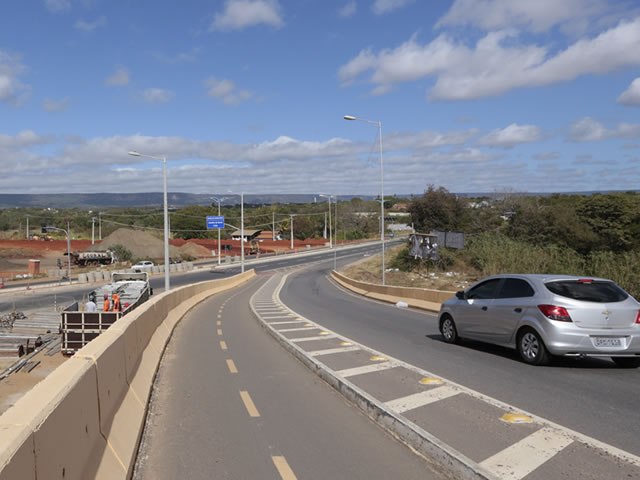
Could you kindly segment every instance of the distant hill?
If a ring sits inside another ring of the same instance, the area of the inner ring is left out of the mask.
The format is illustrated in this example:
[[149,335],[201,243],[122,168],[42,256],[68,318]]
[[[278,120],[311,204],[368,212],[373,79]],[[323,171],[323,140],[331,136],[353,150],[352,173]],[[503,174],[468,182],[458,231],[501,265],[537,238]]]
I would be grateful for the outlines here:
[[[63,209],[68,208],[87,208],[91,209],[121,207],[147,207],[163,205],[163,192],[151,192],[149,193],[116,193],[58,194],[0,194],[0,208],[22,208],[26,207]],[[282,204],[293,203],[304,203],[323,202],[327,199],[311,194],[245,194],[244,199],[245,203],[254,205],[278,203]],[[226,198],[222,205],[230,205],[239,203],[239,197],[228,194],[203,194],[177,193],[169,192],[168,197],[169,207],[182,207],[190,205],[209,205],[213,203],[212,196],[221,196]],[[367,200],[375,198],[374,196],[358,195],[345,195],[338,198],[345,200],[357,197]]]
[[[74,194],[0,194],[0,209],[13,208],[49,208],[56,209],[75,208],[92,209],[126,207],[155,207],[163,205],[163,192],[148,192],[146,193],[96,193]],[[326,202],[326,198],[321,197],[317,194],[244,194],[245,204],[259,205],[282,204],[301,204],[317,202]],[[178,208],[190,205],[209,205],[213,203],[212,196],[225,197],[224,205],[239,204],[239,196],[230,194],[195,194],[180,192],[170,192],[168,196],[169,206]],[[469,197],[473,198],[499,196],[499,193],[467,193],[453,192],[462,197]],[[371,200],[378,197],[371,195],[339,195],[339,200],[343,201],[358,198],[365,200]],[[615,191],[605,191],[599,192],[591,191],[589,192],[558,192],[562,195],[589,195],[599,193],[615,193]],[[514,195],[537,196],[548,196],[554,193],[547,193],[524,192],[525,193],[510,193]],[[422,193],[412,194],[396,194],[395,197],[406,198],[421,196]],[[384,198],[390,198],[394,195],[387,194]]]

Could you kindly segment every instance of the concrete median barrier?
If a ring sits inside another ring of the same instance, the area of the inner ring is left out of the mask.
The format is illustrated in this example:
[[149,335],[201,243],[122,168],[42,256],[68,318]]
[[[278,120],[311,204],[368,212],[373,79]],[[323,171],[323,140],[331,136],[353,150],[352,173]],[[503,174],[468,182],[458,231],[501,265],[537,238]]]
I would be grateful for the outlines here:
[[176,325],[191,308],[212,295],[235,287],[251,279],[256,273],[252,270],[240,275],[182,287],[159,295],[124,317],[45,378],[0,417],[0,480],[29,479],[49,479],[82,480],[90,478],[105,479],[128,479],[131,475],[143,427],[154,378],[165,347]]
[[409,306],[435,312],[439,311],[441,303],[453,296],[456,292],[408,287],[402,287],[374,284],[358,281],[350,278],[336,271],[332,271],[331,276],[335,281],[344,287],[360,295],[395,304],[400,301],[405,303]]

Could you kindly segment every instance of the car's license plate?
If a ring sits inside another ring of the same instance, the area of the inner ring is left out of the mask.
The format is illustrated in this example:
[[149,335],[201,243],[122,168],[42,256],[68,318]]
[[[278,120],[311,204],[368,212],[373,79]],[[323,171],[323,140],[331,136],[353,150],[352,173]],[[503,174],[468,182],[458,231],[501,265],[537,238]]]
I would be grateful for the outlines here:
[[593,342],[595,347],[602,347],[607,348],[618,347],[622,347],[622,339],[614,337],[594,337]]

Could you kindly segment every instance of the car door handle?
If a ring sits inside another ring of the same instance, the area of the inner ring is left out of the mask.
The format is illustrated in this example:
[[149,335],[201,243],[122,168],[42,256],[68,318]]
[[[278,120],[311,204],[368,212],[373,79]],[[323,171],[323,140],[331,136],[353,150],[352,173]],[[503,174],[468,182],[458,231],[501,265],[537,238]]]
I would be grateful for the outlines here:
[[523,312],[522,311],[522,308],[518,307],[514,309],[514,312],[519,313]]
[[486,311],[488,307],[486,306],[484,306],[480,308],[484,311]]

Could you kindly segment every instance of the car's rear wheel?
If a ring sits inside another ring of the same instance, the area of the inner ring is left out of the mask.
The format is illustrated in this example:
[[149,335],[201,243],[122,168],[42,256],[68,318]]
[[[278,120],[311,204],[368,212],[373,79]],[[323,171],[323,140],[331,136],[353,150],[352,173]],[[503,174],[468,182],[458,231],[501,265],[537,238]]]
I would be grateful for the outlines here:
[[450,343],[458,343],[459,339],[457,331],[453,318],[449,315],[445,315],[442,319],[440,325],[440,330],[445,342]]
[[548,363],[550,356],[539,334],[534,329],[527,328],[518,335],[517,348],[518,352],[525,363],[536,365],[543,365]]
[[617,366],[623,368],[636,368],[640,367],[640,358],[636,357],[612,357],[612,359]]

